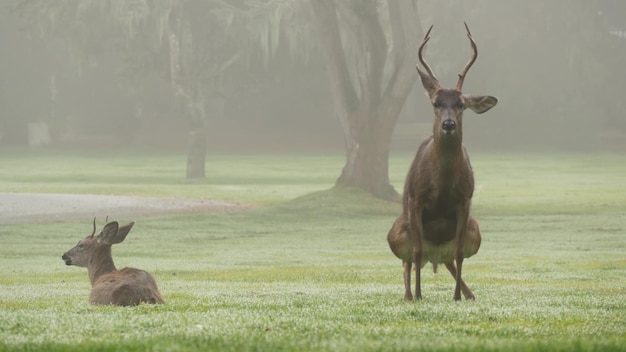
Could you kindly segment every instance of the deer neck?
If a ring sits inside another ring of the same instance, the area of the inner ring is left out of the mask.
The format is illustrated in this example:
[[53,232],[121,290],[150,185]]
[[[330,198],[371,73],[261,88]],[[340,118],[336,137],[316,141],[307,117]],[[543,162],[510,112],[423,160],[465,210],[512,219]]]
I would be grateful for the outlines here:
[[432,153],[433,161],[443,175],[446,175],[452,173],[457,169],[457,165],[464,160],[464,154],[462,142],[462,130],[459,128],[453,135],[447,135],[439,133],[434,133],[434,153]]
[[103,275],[117,270],[112,259],[110,246],[107,248],[105,248],[91,259],[88,264],[88,273],[92,287],[96,281]]

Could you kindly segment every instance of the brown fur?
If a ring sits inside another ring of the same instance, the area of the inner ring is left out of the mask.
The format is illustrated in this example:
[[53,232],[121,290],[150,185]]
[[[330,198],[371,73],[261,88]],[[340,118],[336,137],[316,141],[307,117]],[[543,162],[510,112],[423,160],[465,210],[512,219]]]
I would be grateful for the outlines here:
[[442,88],[426,62],[422,59],[422,51],[429,38],[430,29],[419,49],[419,58],[426,72],[417,67],[423,85],[433,106],[435,117],[433,125],[433,135],[421,144],[409,170],[406,179],[403,199],[403,213],[394,223],[388,235],[388,242],[395,255],[403,261],[405,290],[405,299],[412,300],[410,284],[410,272],[412,263],[416,263],[415,299],[421,299],[421,268],[430,260],[436,269],[437,262],[443,262],[456,280],[454,299],[461,300],[461,290],[467,299],[474,299],[474,295],[462,279],[462,269],[463,259],[473,255],[479,250],[481,239],[478,224],[469,214],[474,187],[473,173],[467,152],[462,142],[462,119],[464,110],[468,108],[479,114],[485,112],[497,104],[496,97],[466,95],[461,92],[462,84],[466,74],[476,58],[476,46],[468,29],[468,36],[472,45],[472,57],[459,76],[459,82],[454,90]]
[[93,234],[84,238],[74,247],[61,256],[66,264],[87,267],[92,287],[89,300],[91,304],[100,305],[134,306],[142,303],[157,304],[164,303],[154,278],[148,272],[132,268],[116,269],[111,256],[111,246],[124,240],[135,222],[119,227],[117,222],[107,223],[102,231],[95,237],[95,218]]
[[[398,258],[402,260],[404,270],[405,292],[405,297],[408,301],[412,299],[411,288],[411,275],[413,251],[413,242],[409,235],[409,224],[404,215],[400,215],[394,222],[388,234],[387,239],[392,251]],[[454,266],[453,249],[449,245],[447,249],[435,246],[428,246],[424,251],[421,264],[415,270],[423,268],[426,263],[430,261],[433,265],[433,270],[436,274],[438,263],[443,263],[451,274],[456,280],[456,267]],[[479,227],[477,221],[470,216],[464,244],[464,257],[469,258],[478,252],[481,242],[481,237]],[[467,299],[473,297],[472,293],[463,280],[461,284],[462,293]],[[454,235],[454,229],[451,234]]]

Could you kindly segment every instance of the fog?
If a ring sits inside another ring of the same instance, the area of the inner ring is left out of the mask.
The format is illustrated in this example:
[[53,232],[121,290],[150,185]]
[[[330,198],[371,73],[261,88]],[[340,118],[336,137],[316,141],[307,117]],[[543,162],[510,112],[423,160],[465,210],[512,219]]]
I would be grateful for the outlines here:
[[[344,151],[344,134],[336,113],[309,3],[305,1],[286,1],[279,11],[269,5],[247,8],[242,1],[226,1],[241,10],[232,14],[210,1],[188,1],[179,17],[188,19],[188,32],[194,41],[193,50],[174,61],[169,37],[147,23],[120,22],[105,5],[79,12],[80,1],[66,3],[31,0],[4,1],[0,13],[2,64],[0,68],[0,146],[50,146],[64,148],[136,147],[145,149],[186,150],[193,118],[188,117],[190,104],[203,112],[202,128],[207,132],[206,148],[210,153],[274,151]],[[457,74],[469,57],[469,45],[462,22],[467,21],[478,44],[479,58],[469,73],[464,88],[465,93],[495,95],[500,104],[487,114],[478,116],[469,111],[465,115],[465,143],[473,149],[483,151],[626,151],[626,116],[624,63],[626,59],[626,2],[619,0],[575,1],[507,1],[494,0],[448,1],[416,1],[422,30],[434,24],[426,55],[443,85],[454,86]],[[432,111],[417,80],[399,116],[391,144],[391,151],[413,151],[430,128]],[[348,53],[353,37],[347,35],[341,37]],[[185,51],[185,35],[177,48]],[[176,77],[173,64],[183,68]],[[199,68],[194,72],[185,72],[185,67]]]

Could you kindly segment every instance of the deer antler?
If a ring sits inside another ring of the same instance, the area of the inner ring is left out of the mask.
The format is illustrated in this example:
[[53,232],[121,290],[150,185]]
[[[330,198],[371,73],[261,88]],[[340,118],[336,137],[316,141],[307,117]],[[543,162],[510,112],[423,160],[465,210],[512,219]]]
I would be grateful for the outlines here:
[[96,217],[94,217],[93,222],[93,230],[91,236],[95,236],[94,235],[96,231]]
[[418,58],[420,62],[427,72],[431,78],[435,81],[437,85],[439,85],[438,80],[433,73],[432,69],[424,59],[423,54],[422,55],[423,49],[428,41],[429,41],[430,37],[429,35],[433,27],[433,25],[431,25],[429,29],[425,35],[423,40],[420,46],[419,47],[418,54]]
[[464,22],[467,31],[467,35],[470,41],[472,52],[470,59],[459,75],[459,79],[456,88],[457,91],[461,91],[465,77],[467,73],[477,58],[477,47],[469,28],[466,22]]

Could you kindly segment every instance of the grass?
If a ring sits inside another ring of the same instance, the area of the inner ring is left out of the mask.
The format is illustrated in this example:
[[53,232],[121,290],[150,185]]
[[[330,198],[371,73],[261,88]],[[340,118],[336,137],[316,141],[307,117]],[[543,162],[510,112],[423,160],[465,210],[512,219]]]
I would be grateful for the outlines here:
[[56,151],[45,151],[35,152],[19,150],[0,152],[0,157],[4,161],[0,164],[1,190],[7,192],[116,194],[192,198],[220,199],[259,205],[276,204],[318,190],[330,187],[337,172],[341,169],[342,159],[341,155],[325,156],[313,155],[207,156],[207,180],[185,180],[185,154],[162,154],[133,151],[101,152],[82,152],[60,153]]
[[[125,242],[113,248],[116,265],[140,267],[153,273],[168,304],[127,308],[89,306],[89,286],[86,269],[65,266],[59,256],[92,230],[88,221],[1,225],[0,230],[0,350],[163,351],[225,350],[230,351],[392,351],[413,350],[452,351],[587,351],[626,350],[626,255],[626,207],[626,156],[569,154],[563,155],[473,155],[476,184],[473,213],[480,223],[484,242],[478,254],[465,262],[464,278],[477,296],[476,302],[452,302],[453,280],[448,273],[432,274],[429,266],[423,271],[423,302],[404,303],[401,263],[390,253],[384,236],[400,210],[399,205],[374,199],[353,189],[330,190],[343,162],[340,155],[275,155],[210,157],[207,164],[209,177],[205,182],[184,181],[184,156],[141,153],[109,154],[20,151],[0,153],[0,191],[123,194],[233,200],[256,206],[246,211],[123,219],[138,222]],[[397,155],[391,158],[390,178],[400,190],[411,155]]]

